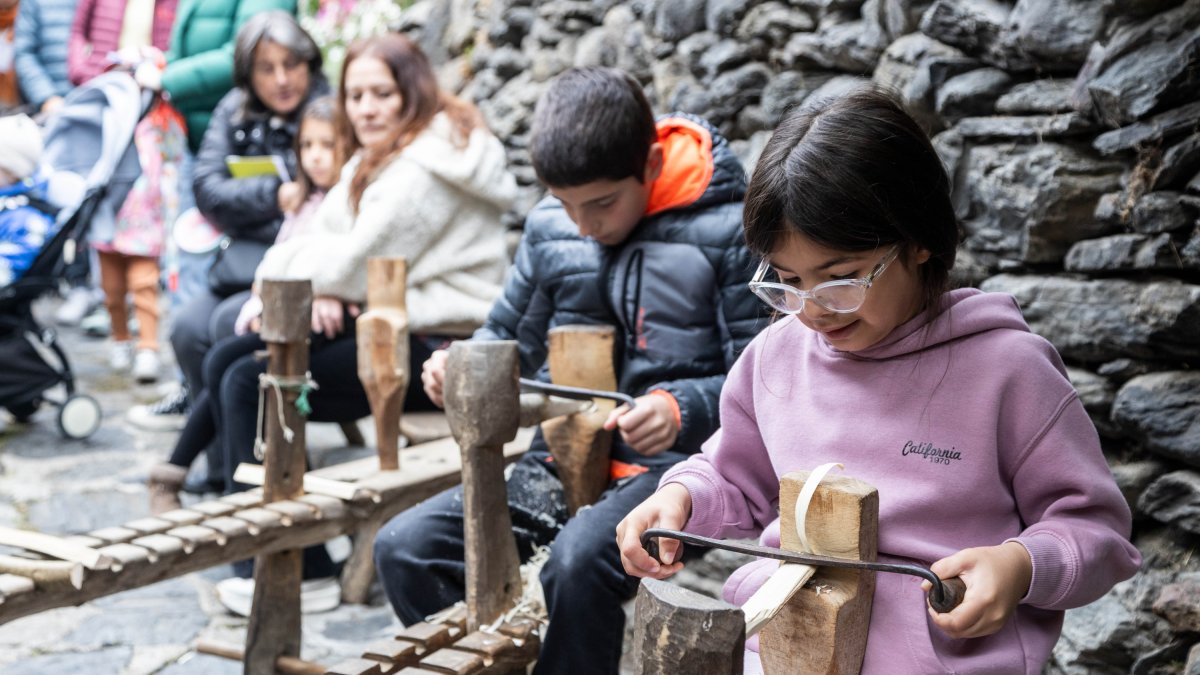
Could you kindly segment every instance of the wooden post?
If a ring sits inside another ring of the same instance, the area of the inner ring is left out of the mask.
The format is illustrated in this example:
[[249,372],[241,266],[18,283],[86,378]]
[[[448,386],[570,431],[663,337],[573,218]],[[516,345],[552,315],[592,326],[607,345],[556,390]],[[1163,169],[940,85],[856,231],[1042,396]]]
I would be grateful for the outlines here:
[[636,671],[641,675],[670,675],[678,673],[693,675],[741,675],[743,668],[745,619],[740,608],[664,581],[645,579],[641,582],[635,603],[636,621],[633,646],[636,660]]
[[[273,673],[280,656],[298,657],[300,652],[301,626],[300,606],[301,550],[295,549],[255,557],[255,586],[245,652],[244,673],[257,675]],[[261,335],[268,348],[268,376],[282,380],[286,384],[303,382],[308,369],[311,308],[311,286],[309,281],[284,281],[264,280],[262,291],[264,309]],[[303,493],[303,480],[306,469],[305,440],[305,421],[294,406],[300,392],[296,386],[281,386],[260,391],[260,397],[264,399],[265,441],[263,502],[268,503],[300,497]],[[284,425],[291,430],[291,439],[285,437]]]
[[[608,485],[612,434],[601,427],[617,403],[611,400],[597,398],[594,412],[572,414],[543,422],[541,426],[544,438],[555,460],[571,516],[580,508],[593,503]],[[613,360],[615,329],[610,326],[571,325],[554,328],[549,333],[549,370],[552,382],[556,384],[615,392],[617,383]]]
[[[406,288],[406,259],[373,257],[367,260],[367,311],[356,320],[358,375],[367,395],[375,425],[377,450],[380,471],[399,471],[399,441],[401,416],[410,376],[408,322],[405,298]],[[343,568],[341,579],[343,600],[352,603],[366,603],[370,586],[374,579],[373,542],[383,522],[378,518],[367,518],[353,535],[354,543],[350,556]]]
[[[811,580],[797,592],[775,618],[763,628],[760,637],[762,664],[766,675],[781,675],[795,673],[858,673],[864,659],[876,573],[850,569],[819,568]],[[864,481],[832,474],[823,478],[810,502],[806,519],[806,534],[812,554],[875,561],[877,553],[878,529],[878,492]],[[801,551],[795,523],[795,503],[809,471],[784,474],[780,491],[781,548]]]
[[445,376],[445,398],[447,417],[452,433],[462,452],[464,507],[467,623],[468,633],[494,621],[515,604],[522,591],[519,573],[519,560],[507,503],[502,446],[516,435],[519,416],[519,362],[517,342],[513,341],[461,341],[451,345]]
[[375,258],[367,260],[367,311],[356,320],[358,376],[367,394],[375,423],[377,448],[381,471],[399,470],[399,449],[400,419],[410,377],[408,319],[405,298],[407,261],[403,258]]

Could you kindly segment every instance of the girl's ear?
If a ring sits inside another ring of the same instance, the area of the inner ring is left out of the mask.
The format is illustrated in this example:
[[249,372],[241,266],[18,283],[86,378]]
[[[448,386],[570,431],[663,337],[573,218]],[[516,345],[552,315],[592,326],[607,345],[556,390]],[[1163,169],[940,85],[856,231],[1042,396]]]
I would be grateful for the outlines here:
[[923,264],[929,260],[932,256],[932,253],[927,249],[914,244],[910,244],[910,252],[911,258],[915,263],[917,265]]

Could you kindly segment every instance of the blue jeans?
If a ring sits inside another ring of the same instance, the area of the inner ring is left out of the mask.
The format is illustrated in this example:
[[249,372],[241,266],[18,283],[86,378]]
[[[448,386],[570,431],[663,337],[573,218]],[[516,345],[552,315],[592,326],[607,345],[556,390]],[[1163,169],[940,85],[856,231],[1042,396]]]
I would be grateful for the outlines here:
[[[635,595],[639,580],[624,573],[615,539],[615,527],[626,514],[654,492],[667,466],[656,467],[643,474],[611,483],[596,504],[568,520],[561,483],[545,452],[531,451],[517,462],[507,482],[509,507],[521,560],[526,562],[537,545],[551,544],[551,554],[540,575],[550,620],[534,673],[583,675],[590,673],[612,675],[618,672],[625,620],[621,604]],[[396,516],[381,529],[375,541],[374,558],[382,585],[401,622],[409,626],[465,597],[465,577],[462,488],[457,486]]]

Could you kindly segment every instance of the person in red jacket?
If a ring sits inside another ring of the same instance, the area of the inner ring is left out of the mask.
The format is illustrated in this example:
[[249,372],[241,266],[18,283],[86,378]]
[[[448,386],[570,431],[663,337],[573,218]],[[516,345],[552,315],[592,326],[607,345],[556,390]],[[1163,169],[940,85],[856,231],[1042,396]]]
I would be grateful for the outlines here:
[[73,85],[79,85],[114,67],[125,67],[133,69],[142,62],[161,63],[170,41],[178,0],[80,0],[71,30],[68,48],[68,76]]

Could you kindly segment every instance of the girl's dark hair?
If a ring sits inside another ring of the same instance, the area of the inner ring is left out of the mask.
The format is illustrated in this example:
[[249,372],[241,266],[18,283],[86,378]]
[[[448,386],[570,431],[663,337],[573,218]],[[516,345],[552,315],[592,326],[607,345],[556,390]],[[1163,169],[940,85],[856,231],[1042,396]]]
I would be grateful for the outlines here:
[[[950,184],[944,167],[923,130],[888,93],[866,87],[840,97],[806,104],[788,114],[771,137],[757,163],[745,198],[744,233],[749,250],[764,257],[783,244],[784,236],[798,233],[827,248],[855,252],[895,244],[914,245],[932,252],[931,258],[920,267],[926,308],[934,308],[950,285],[949,272],[954,263],[960,232],[950,199]],[[901,256],[911,253],[911,247],[903,246]]]
[[438,112],[446,112],[457,134],[456,145],[464,148],[472,131],[477,128],[485,128],[482,116],[475,106],[440,89],[428,58],[412,40],[400,33],[387,33],[353,43],[348,49],[343,65],[338,92],[338,125],[341,146],[348,155],[352,155],[362,147],[346,114],[346,73],[351,63],[358,58],[369,57],[381,60],[393,75],[401,97],[401,129],[385,151],[364,153],[352,179],[349,196],[352,208],[356,214],[363,194],[379,168],[396,156],[426,128]]
[[[336,97],[330,95],[314,98],[303,109],[300,120],[294,149],[299,167],[297,181],[301,188],[303,196],[301,202],[306,201],[314,191],[315,187],[308,175],[304,172],[301,162],[301,148],[304,122],[308,120],[316,120],[326,122],[336,129],[337,119]],[[338,175],[344,162],[344,154],[342,150],[340,140],[335,130],[334,167],[334,176]]]
[[299,24],[293,15],[283,10],[273,10],[253,15],[239,30],[235,38],[233,60],[233,77],[234,85],[246,92],[245,113],[260,114],[268,111],[251,85],[255,51],[261,42],[268,41],[285,48],[300,61],[306,63],[311,77],[310,92],[316,80],[323,80],[321,52],[313,39]]

